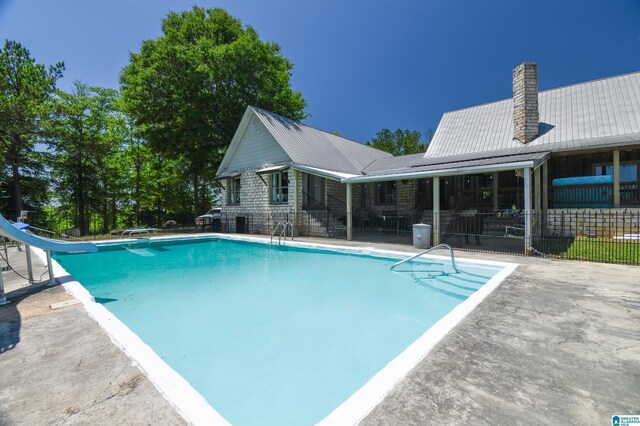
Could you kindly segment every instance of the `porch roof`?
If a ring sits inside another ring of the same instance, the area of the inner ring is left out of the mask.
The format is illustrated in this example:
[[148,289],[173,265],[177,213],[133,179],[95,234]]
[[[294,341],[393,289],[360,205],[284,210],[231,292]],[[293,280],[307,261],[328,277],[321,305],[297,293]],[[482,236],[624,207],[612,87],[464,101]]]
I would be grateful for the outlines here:
[[390,164],[371,171],[365,175],[342,179],[341,183],[351,183],[381,181],[404,179],[414,179],[437,176],[450,176],[463,174],[484,173],[520,169],[526,167],[536,167],[547,161],[550,156],[550,152],[535,152],[510,154],[505,150],[498,155],[494,151],[491,156],[476,157],[465,155],[429,159],[419,158],[407,159],[406,164],[397,163],[395,168],[391,169]]

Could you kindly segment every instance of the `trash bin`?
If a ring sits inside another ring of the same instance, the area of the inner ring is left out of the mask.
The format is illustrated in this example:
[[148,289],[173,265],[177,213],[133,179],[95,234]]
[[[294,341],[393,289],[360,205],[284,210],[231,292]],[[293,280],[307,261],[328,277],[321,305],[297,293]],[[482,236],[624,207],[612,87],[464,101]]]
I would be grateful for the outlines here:
[[425,249],[430,248],[431,244],[431,225],[423,224],[413,224],[413,246],[416,248]]

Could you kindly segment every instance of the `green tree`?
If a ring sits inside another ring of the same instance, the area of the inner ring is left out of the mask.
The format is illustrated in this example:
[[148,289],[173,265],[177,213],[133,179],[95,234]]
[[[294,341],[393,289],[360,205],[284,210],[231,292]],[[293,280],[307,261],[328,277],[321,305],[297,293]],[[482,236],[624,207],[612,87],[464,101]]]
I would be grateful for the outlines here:
[[254,105],[296,119],[304,118],[305,101],[300,93],[292,90],[290,83],[292,63],[283,57],[278,44],[261,41],[256,31],[251,26],[246,26],[222,9],[194,8],[180,13],[170,12],[162,23],[162,34],[158,39],[143,41],[140,52],[130,54],[130,62],[123,70],[121,76],[121,91],[129,112],[134,119],[140,133],[154,151],[184,162],[191,180],[194,210],[196,214],[205,207],[207,188],[247,106]]
[[37,64],[28,51],[18,42],[7,40],[0,50],[0,149],[3,174],[8,191],[12,195],[13,203],[4,207],[11,208],[14,216],[24,209],[25,201],[32,207],[46,200],[47,188],[44,165],[45,161],[45,154],[36,150],[36,143],[41,130],[41,119],[46,113],[47,100],[54,94],[56,81],[61,77],[64,66],[61,62],[48,68],[41,64]]
[[392,132],[388,129],[383,129],[377,133],[376,136],[369,141],[367,145],[380,150],[388,152],[396,156],[406,155],[411,154],[424,153],[426,149],[426,145],[421,142],[422,135],[419,131],[415,131],[398,129]]
[[48,123],[48,144],[54,155],[52,171],[56,190],[61,201],[72,204],[75,214],[74,224],[84,236],[89,230],[89,214],[92,209],[104,212],[110,189],[117,174],[112,160],[122,143],[117,131],[112,130],[118,124],[114,115],[117,92],[111,89],[95,88],[76,81],[71,93],[59,91],[51,103],[52,114]]
[[179,160],[168,158],[151,150],[144,142],[137,137],[127,141],[120,164],[125,166],[127,171],[123,173],[127,180],[125,186],[128,190],[128,199],[130,203],[127,209],[123,209],[127,226],[134,224],[143,224],[147,226],[162,226],[167,219],[173,219],[184,225],[184,218],[189,217],[189,221],[193,220],[193,211],[188,207],[190,204],[189,177],[183,163]]

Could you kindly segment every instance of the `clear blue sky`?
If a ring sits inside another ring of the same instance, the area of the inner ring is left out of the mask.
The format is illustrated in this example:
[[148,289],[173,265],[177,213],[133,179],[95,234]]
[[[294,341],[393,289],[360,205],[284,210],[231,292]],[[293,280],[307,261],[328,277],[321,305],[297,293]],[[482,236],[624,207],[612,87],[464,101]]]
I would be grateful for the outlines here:
[[[640,0],[591,1],[583,0],[487,0],[343,1],[228,0],[196,2],[199,6],[224,8],[260,33],[262,39],[280,43],[284,54],[294,63],[292,84],[308,101],[309,124],[329,131],[338,130],[344,135],[363,142],[369,140],[381,128],[435,129],[443,112],[510,97],[512,68],[525,60],[539,63],[540,90],[640,70]],[[38,61],[47,64],[64,60],[67,72],[59,87],[67,90],[76,78],[89,84],[117,88],[119,71],[128,61],[128,51],[138,51],[142,40],[160,35],[160,21],[169,10],[183,10],[191,7],[191,2],[159,0],[52,1],[0,0],[0,38],[17,40],[27,47]]]

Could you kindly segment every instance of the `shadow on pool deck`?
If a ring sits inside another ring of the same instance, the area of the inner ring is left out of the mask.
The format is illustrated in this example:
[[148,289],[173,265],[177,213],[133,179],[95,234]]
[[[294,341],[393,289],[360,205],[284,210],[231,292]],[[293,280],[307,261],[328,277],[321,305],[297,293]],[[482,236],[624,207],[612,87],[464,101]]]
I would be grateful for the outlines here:
[[32,298],[40,292],[48,288],[44,285],[17,289],[6,294],[7,298],[11,303],[3,306],[0,310],[0,355],[16,347],[20,341],[20,332],[22,321],[22,316],[18,307],[25,299]]
[[21,317],[15,303],[11,303],[0,310],[0,355],[14,348],[20,341],[20,333]]

